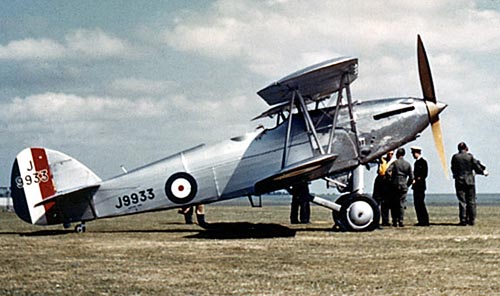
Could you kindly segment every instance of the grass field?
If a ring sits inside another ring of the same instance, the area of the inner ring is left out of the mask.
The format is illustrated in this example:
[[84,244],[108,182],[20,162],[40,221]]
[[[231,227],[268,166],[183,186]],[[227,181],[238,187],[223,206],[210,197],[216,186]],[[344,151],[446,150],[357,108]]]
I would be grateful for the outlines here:
[[479,207],[477,225],[473,227],[458,227],[457,207],[429,207],[432,226],[427,228],[414,227],[415,219],[413,208],[408,208],[405,228],[387,228],[368,233],[343,233],[330,231],[331,223],[330,212],[317,206],[312,209],[313,223],[308,225],[288,225],[289,206],[276,206],[257,209],[248,207],[208,205],[207,221],[218,223],[219,230],[206,231],[195,225],[182,225],[182,217],[174,211],[160,212],[91,222],[87,224],[87,233],[77,234],[58,227],[35,227],[21,221],[12,213],[0,213],[0,295],[500,295],[500,207]]

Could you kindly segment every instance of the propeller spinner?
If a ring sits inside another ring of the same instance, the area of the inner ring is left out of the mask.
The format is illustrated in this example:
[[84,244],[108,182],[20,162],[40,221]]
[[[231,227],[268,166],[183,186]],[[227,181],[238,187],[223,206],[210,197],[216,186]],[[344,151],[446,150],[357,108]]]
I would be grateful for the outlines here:
[[422,41],[420,35],[418,35],[417,46],[418,67],[420,80],[424,99],[428,110],[430,122],[435,144],[443,169],[447,178],[449,178],[442,134],[439,118],[439,114],[448,106],[443,103],[437,102],[429,63],[425,49]]

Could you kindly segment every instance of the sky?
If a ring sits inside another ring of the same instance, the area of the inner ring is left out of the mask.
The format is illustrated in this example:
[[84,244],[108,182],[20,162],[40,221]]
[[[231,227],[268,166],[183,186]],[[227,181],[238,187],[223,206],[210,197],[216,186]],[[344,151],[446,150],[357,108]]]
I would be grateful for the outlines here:
[[[496,1],[447,0],[431,1],[289,1],[285,0],[173,1],[112,1],[0,1],[0,186],[8,186],[13,159],[25,147],[39,146],[61,151],[79,160],[104,179],[121,173],[120,165],[131,169],[203,143],[212,143],[253,131],[259,123],[272,126],[271,121],[255,122],[250,119],[269,108],[256,92],[276,80],[312,64],[340,56],[354,56],[359,58],[359,77],[351,86],[353,98],[362,101],[392,97],[410,96],[421,97],[416,58],[416,36],[421,33],[429,58],[438,99],[449,106],[440,116],[448,162],[460,141],[465,141],[474,155],[486,165],[490,173],[489,178],[477,177],[479,193],[500,193],[499,143],[500,109],[500,3]],[[412,145],[421,146],[430,166],[428,193],[454,193],[453,181],[446,178],[435,151],[430,127]],[[375,169],[366,172],[367,191],[371,190]],[[326,191],[323,182],[314,182],[312,191]]]

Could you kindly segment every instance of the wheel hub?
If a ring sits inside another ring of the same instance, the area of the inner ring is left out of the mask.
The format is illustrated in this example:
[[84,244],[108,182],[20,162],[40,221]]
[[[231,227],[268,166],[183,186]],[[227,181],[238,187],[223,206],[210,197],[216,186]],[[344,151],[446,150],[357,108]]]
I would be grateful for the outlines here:
[[374,217],[374,213],[370,204],[364,201],[356,201],[351,204],[347,210],[347,219],[349,223],[353,229],[360,230],[370,225]]

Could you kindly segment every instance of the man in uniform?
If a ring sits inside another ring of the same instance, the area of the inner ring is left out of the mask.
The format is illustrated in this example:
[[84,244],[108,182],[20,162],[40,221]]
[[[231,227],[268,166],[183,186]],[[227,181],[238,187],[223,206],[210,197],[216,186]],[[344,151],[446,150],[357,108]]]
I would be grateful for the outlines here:
[[374,199],[380,206],[382,222],[382,226],[390,226],[389,221],[390,199],[390,184],[386,175],[386,172],[393,160],[393,156],[394,152],[391,150],[384,156],[380,158],[379,166],[378,167],[377,176],[374,183],[373,196]]
[[475,173],[489,176],[485,166],[481,164],[479,160],[475,159],[472,154],[470,154],[467,146],[464,142],[458,143],[458,153],[454,154],[451,161],[451,168],[455,182],[456,193],[459,203],[459,211],[460,225],[464,226],[468,224],[470,225],[474,225],[476,216],[476,201],[475,178]]
[[396,151],[396,159],[389,167],[386,173],[390,176],[390,180],[392,192],[391,213],[392,221],[394,226],[404,227],[404,213],[408,186],[412,184],[413,180],[413,174],[411,164],[404,159],[405,153],[405,149],[401,148]]
[[414,205],[418,223],[415,225],[420,226],[429,226],[429,218],[425,203],[426,179],[428,175],[428,165],[426,160],[422,156],[422,148],[414,146],[410,149],[415,160],[414,167],[414,179],[412,187],[413,191]]

